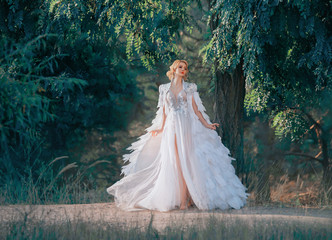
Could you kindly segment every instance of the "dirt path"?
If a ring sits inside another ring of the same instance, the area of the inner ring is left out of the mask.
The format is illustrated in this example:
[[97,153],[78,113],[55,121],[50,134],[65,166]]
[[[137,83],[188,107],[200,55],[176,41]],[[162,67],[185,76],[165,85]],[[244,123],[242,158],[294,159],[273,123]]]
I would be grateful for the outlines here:
[[231,224],[240,221],[246,221],[247,224],[254,224],[258,222],[278,222],[294,224],[316,224],[320,226],[332,227],[332,209],[277,208],[273,207],[245,207],[239,210],[229,210],[223,211],[219,210],[213,211],[200,211],[193,208],[185,211],[177,210],[165,213],[143,210],[145,211],[129,212],[123,211],[119,209],[112,203],[101,203],[97,204],[61,205],[16,205],[0,206],[0,222],[5,223],[13,221],[19,221],[25,218],[29,221],[42,221],[45,223],[54,224],[66,221],[85,221],[93,224],[104,223],[121,226],[144,227],[148,226],[153,215],[152,226],[161,231],[168,226],[188,226],[192,224],[199,224],[206,223],[212,216],[216,218]]

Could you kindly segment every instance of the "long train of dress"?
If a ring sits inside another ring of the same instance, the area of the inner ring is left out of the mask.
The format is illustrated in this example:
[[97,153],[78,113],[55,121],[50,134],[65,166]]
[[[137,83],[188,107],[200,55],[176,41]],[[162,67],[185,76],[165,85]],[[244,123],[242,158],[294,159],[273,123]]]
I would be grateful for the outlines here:
[[[246,189],[236,175],[231,162],[233,158],[229,156],[230,152],[222,143],[216,131],[204,127],[193,110],[192,100],[194,100],[199,110],[207,122],[211,123],[199,96],[196,84],[183,81],[183,88],[176,97],[170,89],[171,83],[160,85],[159,92],[158,110],[151,126],[146,129],[147,133],[142,136],[127,149],[133,151],[123,156],[125,162],[130,161],[122,169],[123,178],[107,189],[108,194],[114,195],[117,206],[126,210],[135,210],[146,209],[162,211],[167,211],[179,207],[181,203],[181,192],[183,188],[180,175],[181,171],[190,196],[196,206],[200,209],[222,209],[233,208],[238,209],[245,205],[247,196]],[[153,137],[149,131],[162,128],[163,110],[165,108],[166,119],[163,132]],[[179,166],[176,157],[178,155]]]

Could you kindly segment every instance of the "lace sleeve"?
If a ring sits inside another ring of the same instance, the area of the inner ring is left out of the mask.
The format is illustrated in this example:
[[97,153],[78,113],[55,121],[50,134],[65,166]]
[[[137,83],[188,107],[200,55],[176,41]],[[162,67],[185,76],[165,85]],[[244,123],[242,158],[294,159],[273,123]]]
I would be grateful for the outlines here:
[[150,132],[151,130],[155,130],[161,127],[162,126],[162,122],[164,101],[164,89],[163,85],[160,85],[159,88],[159,95],[157,107],[156,116],[152,121],[152,125],[150,127],[146,128],[146,131]]
[[160,85],[159,88],[159,98],[157,107],[160,108],[162,108],[163,104],[164,106],[163,94],[164,96],[163,85]]
[[151,138],[151,134],[150,132],[151,130],[155,130],[160,128],[162,124],[162,117],[164,101],[164,94],[163,87],[161,84],[159,87],[159,97],[156,114],[155,118],[152,121],[152,125],[144,130],[148,131],[147,132],[147,133],[139,137],[137,141],[132,143],[130,147],[126,148],[132,152],[128,154],[124,154],[123,157],[124,162],[125,162],[129,161],[130,163],[122,167],[122,173],[126,176],[136,171],[137,164],[137,160],[141,153],[145,145],[149,140]]
[[206,111],[205,107],[204,107],[198,92],[197,89],[197,85],[194,83],[193,83],[191,88],[192,88],[194,100],[198,108],[198,109],[202,114],[205,120],[210,124],[211,124],[211,123],[209,116],[204,112]]

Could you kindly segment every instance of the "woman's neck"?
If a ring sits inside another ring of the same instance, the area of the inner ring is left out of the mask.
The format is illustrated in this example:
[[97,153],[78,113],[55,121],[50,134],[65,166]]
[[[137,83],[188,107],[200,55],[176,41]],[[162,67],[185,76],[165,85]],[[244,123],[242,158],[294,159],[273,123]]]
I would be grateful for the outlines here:
[[179,76],[175,76],[173,80],[173,84],[172,85],[176,87],[180,87],[182,84],[182,78]]

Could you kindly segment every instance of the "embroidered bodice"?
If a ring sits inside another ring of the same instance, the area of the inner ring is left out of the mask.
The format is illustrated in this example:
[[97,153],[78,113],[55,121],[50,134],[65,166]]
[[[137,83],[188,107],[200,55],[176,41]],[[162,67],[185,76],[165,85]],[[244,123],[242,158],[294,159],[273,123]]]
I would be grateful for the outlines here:
[[171,89],[168,89],[166,95],[166,100],[168,104],[169,109],[170,113],[171,111],[178,112],[187,113],[188,104],[187,103],[187,95],[183,88],[178,94],[176,97],[174,93],[173,93]]

